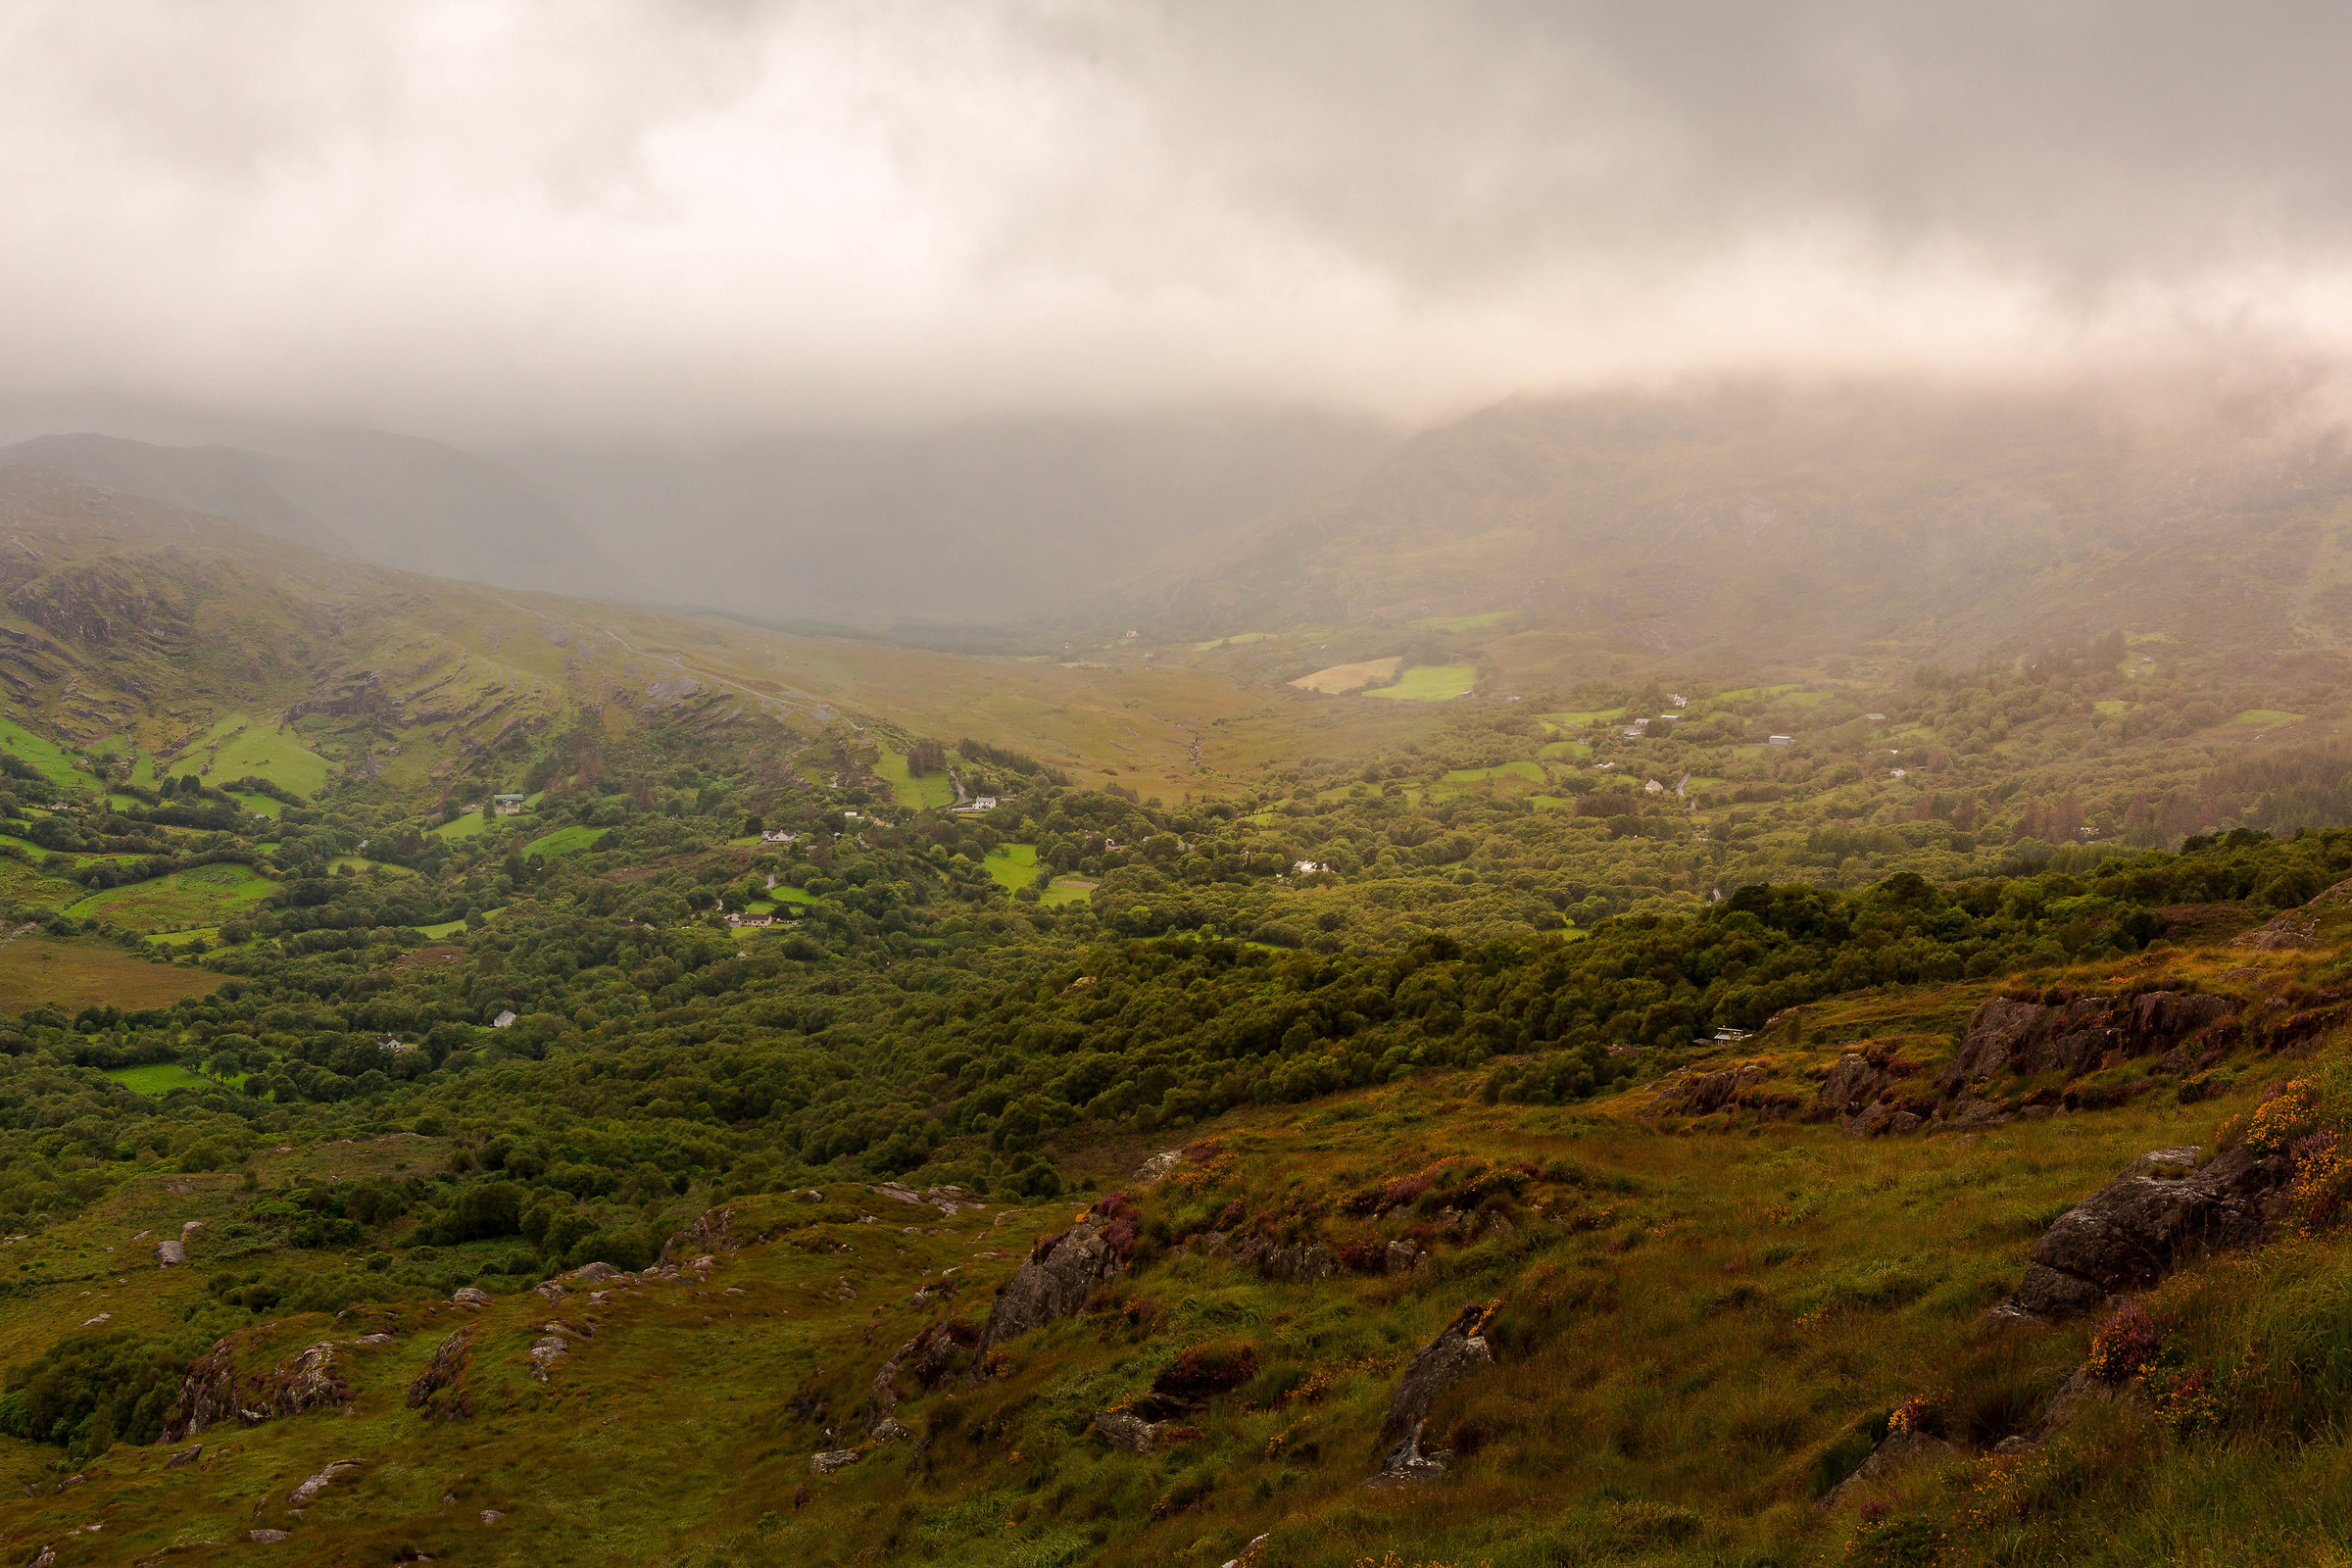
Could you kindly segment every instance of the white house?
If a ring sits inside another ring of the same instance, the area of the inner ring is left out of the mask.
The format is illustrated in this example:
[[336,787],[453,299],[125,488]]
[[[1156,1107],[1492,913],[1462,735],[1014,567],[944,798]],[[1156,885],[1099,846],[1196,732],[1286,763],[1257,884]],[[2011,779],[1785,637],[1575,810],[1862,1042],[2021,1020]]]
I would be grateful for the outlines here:
[[799,842],[799,834],[790,831],[778,829],[763,831],[760,836],[761,843],[787,845]]
[[1645,794],[1656,795],[1663,794],[1665,788],[1660,781],[1653,778],[1646,781],[1643,788]]
[[519,814],[524,808],[526,797],[520,794],[499,794],[492,797],[492,806],[494,813],[500,815]]
[[510,1027],[516,1022],[516,1014],[511,1010],[503,1010],[492,1020],[492,1028],[503,1029]]
[[1328,871],[1331,867],[1326,863],[1302,859],[1294,862],[1293,870],[1300,874],[1310,874]]
[[1788,746],[1793,744],[1793,737],[1787,735],[1775,734],[1768,736],[1768,745],[1775,746]]

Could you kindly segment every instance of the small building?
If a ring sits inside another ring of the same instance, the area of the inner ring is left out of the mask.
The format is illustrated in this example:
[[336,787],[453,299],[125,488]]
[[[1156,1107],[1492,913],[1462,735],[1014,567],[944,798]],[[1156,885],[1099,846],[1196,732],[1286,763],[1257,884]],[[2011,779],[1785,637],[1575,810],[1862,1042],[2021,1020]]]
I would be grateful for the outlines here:
[[800,835],[795,832],[779,829],[763,831],[760,835],[761,842],[766,844],[787,845],[798,843]]
[[1901,767],[1897,767],[1890,770],[1891,777],[1898,780],[1903,779],[1907,777],[1907,770]]
[[512,815],[518,814],[525,808],[526,797],[521,794],[499,794],[492,797],[492,809],[496,815]]
[[773,915],[749,913],[731,913],[726,916],[726,923],[732,928],[765,928],[773,925],[774,919]]
[[414,1052],[419,1049],[416,1044],[402,1042],[397,1037],[387,1034],[375,1036],[375,1042],[382,1051],[393,1054]]
[[1326,863],[1302,859],[1293,862],[1293,871],[1301,874],[1311,874],[1328,871],[1331,867]]
[[509,1028],[516,1022],[517,1015],[510,1009],[501,1011],[492,1021],[492,1028],[501,1029]]
[[1643,787],[1644,794],[1659,795],[1664,793],[1665,788],[1659,780],[1653,778],[1646,781]]
[[1793,744],[1793,737],[1781,734],[1768,735],[1767,744],[1773,746],[1788,746]]
[[1868,722],[1881,723],[1886,721],[1886,715],[1882,712],[1870,712],[1863,715]]
[[1688,700],[1680,694],[1669,694],[1668,699],[1669,703],[1677,709],[1687,709],[1689,705]]

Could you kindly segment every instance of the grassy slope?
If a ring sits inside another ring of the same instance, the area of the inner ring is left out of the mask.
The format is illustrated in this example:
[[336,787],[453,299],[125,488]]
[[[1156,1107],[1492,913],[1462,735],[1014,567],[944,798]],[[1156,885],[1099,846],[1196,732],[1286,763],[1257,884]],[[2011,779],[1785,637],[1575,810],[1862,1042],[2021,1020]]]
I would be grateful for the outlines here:
[[[380,1327],[395,1344],[342,1352],[355,1414],[317,1413],[213,1436],[198,1466],[162,1471],[150,1451],[115,1449],[76,1494],[38,1488],[0,1524],[0,1544],[23,1559],[55,1541],[62,1568],[235,1536],[257,1522],[293,1531],[285,1561],[387,1560],[402,1548],[475,1562],[955,1563],[1220,1561],[1270,1530],[1264,1563],[1336,1568],[1396,1550],[1403,1561],[1718,1563],[1837,1559],[1857,1522],[1809,1502],[1812,1466],[1855,1421],[1937,1390],[1978,1442],[2029,1420],[2084,1351],[2082,1324],[1983,1339],[1975,1317],[2014,1281],[2039,1229],[2145,1149],[2189,1141],[2250,1102],[2267,1075],[2256,1061],[2221,1102],[2185,1108],[2159,1102],[1958,1137],[1857,1141],[1825,1124],[1641,1118],[1642,1094],[1573,1109],[1481,1104],[1475,1075],[1425,1078],[1308,1105],[1241,1111],[1193,1132],[1196,1160],[1144,1201],[1155,1216],[1314,1203],[1445,1160],[1530,1161],[1543,1171],[1506,1234],[1474,1224],[1417,1272],[1285,1286],[1208,1257],[1172,1253],[1125,1281],[1102,1311],[1014,1341],[994,1381],[908,1395],[898,1417],[935,1438],[927,1476],[906,1474],[904,1442],[821,1481],[807,1458],[825,1439],[792,1402],[821,1398],[842,1422],[885,1355],[928,1322],[975,1321],[1035,1232],[1064,1225],[1070,1204],[937,1219],[848,1187],[821,1212],[786,1196],[739,1200],[739,1230],[783,1235],[726,1257],[713,1281],[617,1291],[602,1305],[503,1298],[475,1323],[474,1419],[436,1427],[406,1407],[404,1390],[462,1314],[417,1303],[286,1322],[265,1335],[265,1358]],[[2142,1480],[2131,1527],[2049,1500],[2000,1531],[1957,1540],[1950,1561],[2181,1561],[2262,1540],[2273,1560],[2312,1548],[2352,1475],[2334,1439],[2283,1452],[2128,1435],[2089,1420],[2036,1464],[2106,1486],[2085,1464],[2127,1446]],[[29,1244],[30,1286],[0,1329],[0,1359],[16,1359],[100,1309],[162,1327],[224,1261],[333,1269],[331,1255],[252,1253],[232,1177],[212,1176],[181,1201],[140,1183]],[[1366,1493],[1377,1429],[1399,1366],[1466,1300],[1494,1300],[1497,1366],[1441,1397],[1430,1425],[1463,1449],[1452,1476],[1431,1488]],[[1237,1337],[1278,1373],[1187,1418],[1200,1435],[1151,1458],[1107,1448],[1084,1430],[1091,1413],[1135,1396],[1186,1345]],[[1931,1059],[1983,987],[1866,994],[1809,1013],[1836,1046],[1763,1044],[1780,1085],[1865,1037]],[[2167,1293],[2210,1316],[2255,1273],[2289,1283],[2343,1266],[2334,1243],[2190,1269]],[[382,1140],[260,1159],[266,1185],[294,1168],[434,1168],[439,1140]],[[596,1330],[539,1386],[521,1352],[551,1317]],[[186,1271],[154,1271],[126,1238],[202,1217]],[[285,1489],[346,1453],[366,1468],[289,1519]],[[1123,1139],[1069,1160],[1109,1188],[1151,1145]],[[0,1486],[37,1480],[44,1451],[0,1441]],[[910,1299],[953,1268],[963,1287],[945,1306]],[[108,1524],[103,1552],[65,1534],[97,1516]],[[2217,985],[2241,953],[2183,965]],[[1958,1510],[1970,1496],[1922,1480],[1915,1493]],[[1977,1468],[1977,1484],[2012,1495],[2016,1472]],[[2254,966],[2283,980],[2305,960],[2289,955]],[[226,1562],[242,1545],[186,1555]]]
[[240,712],[221,717],[207,733],[192,740],[183,756],[169,769],[172,777],[202,773],[217,785],[249,776],[263,777],[308,798],[325,786],[330,764],[303,744],[292,729]]
[[0,1010],[15,1014],[44,1003],[70,1011],[100,1003],[125,1007],[163,1006],[183,997],[207,995],[224,983],[223,976],[149,962],[111,946],[24,937],[0,944]]
[[94,893],[68,907],[67,912],[75,919],[102,919],[130,930],[161,930],[215,923],[261,902],[276,889],[277,883],[242,864],[229,862],[209,864]]
[[523,847],[523,853],[548,858],[579,852],[592,847],[609,829],[587,827],[574,824],[533,839]]

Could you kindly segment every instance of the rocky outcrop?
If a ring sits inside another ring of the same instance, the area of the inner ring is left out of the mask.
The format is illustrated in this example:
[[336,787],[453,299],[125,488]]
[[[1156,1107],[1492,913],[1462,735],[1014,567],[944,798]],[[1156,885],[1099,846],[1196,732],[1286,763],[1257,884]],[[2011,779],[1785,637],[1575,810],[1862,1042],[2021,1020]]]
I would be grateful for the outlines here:
[[1493,1363],[1492,1351],[1480,1332],[1492,1315],[1495,1303],[1465,1305],[1445,1329],[1407,1364],[1394,1395],[1377,1442],[1384,1457],[1374,1485],[1390,1485],[1443,1474],[1451,1455],[1446,1451],[1423,1454],[1419,1442],[1429,1407],[1441,1394],[1477,1368]]
[[288,1502],[290,1508],[299,1509],[305,1506],[318,1494],[338,1480],[354,1474],[362,1468],[361,1461],[354,1459],[343,1459],[332,1462],[301,1483],[289,1495]]
[[1772,1072],[1766,1063],[1752,1062],[1701,1075],[1685,1074],[1662,1085],[1640,1114],[1647,1117],[1671,1112],[1694,1115],[1707,1115],[1735,1103],[1740,1092],[1768,1081]]
[[2093,1375],[2088,1365],[2078,1369],[2053,1396],[2036,1428],[2031,1433],[2004,1438],[1992,1450],[1996,1454],[2018,1453],[2038,1447],[2090,1408],[2101,1405],[2145,1408],[2146,1398],[2134,1383],[2110,1383]]
[[1864,1108],[1874,1101],[1886,1081],[1886,1074],[1860,1054],[1850,1052],[1843,1054],[1822,1083],[1816,1099],[1816,1109],[1831,1116],[1842,1118]]
[[492,1303],[492,1298],[488,1293],[477,1288],[468,1286],[460,1289],[453,1294],[450,1299],[453,1304],[470,1308],[486,1307]]
[[860,1422],[869,1441],[883,1439],[886,1428],[899,1428],[893,1414],[901,1399],[898,1379],[903,1375],[911,1377],[920,1388],[929,1392],[947,1377],[958,1347],[953,1336],[937,1327],[930,1327],[904,1344],[884,1364],[869,1387],[868,1397],[860,1409]]
[[423,1410],[431,1420],[466,1419],[473,1413],[465,1380],[472,1358],[472,1330],[468,1327],[455,1331],[438,1345],[428,1365],[409,1386],[406,1404],[411,1408]]
[[978,1343],[974,1381],[986,1374],[986,1353],[1004,1343],[1079,1311],[1093,1293],[1113,1281],[1120,1271],[1119,1259],[1101,1235],[1102,1225],[1089,1221],[1078,1224],[1044,1248],[998,1293]]
[[2071,1078],[2096,1069],[2110,1053],[2130,1057],[2170,1050],[2230,1015],[2232,1005],[2223,998],[2180,992],[2156,991],[2122,997],[2087,997],[2056,1004],[1992,997],[1973,1013],[1960,1050],[1936,1080],[1935,1089],[1948,1100],[2000,1075],[2027,1076],[2057,1070]]
[[2262,951],[2289,951],[2315,948],[2323,945],[2318,930],[2322,913],[2331,906],[2352,902],[2352,878],[2332,886],[2298,907],[2286,910],[2260,927],[2232,938],[2231,945]]
[[1833,1509],[1864,1494],[1875,1492],[1902,1473],[1925,1467],[1947,1464],[1959,1457],[1959,1451],[1947,1441],[1923,1432],[1901,1431],[1890,1433],[1860,1466],[1820,1499],[1823,1507]]
[[191,1365],[183,1380],[177,1401],[181,1416],[165,1434],[172,1442],[201,1435],[213,1425],[231,1419],[248,1426],[328,1405],[348,1406],[350,1393],[334,1370],[335,1347],[331,1342],[318,1342],[277,1365],[248,1386],[241,1386],[230,1341],[224,1339]]
[[1253,1237],[1233,1249],[1231,1254],[1234,1261],[1256,1269],[1268,1279],[1294,1283],[1306,1283],[1332,1278],[1342,1271],[1338,1257],[1322,1244],[1301,1242],[1285,1245],[1277,1245]]
[[861,1456],[860,1451],[854,1449],[822,1451],[812,1456],[810,1463],[811,1472],[819,1476],[828,1475],[858,1462]]
[[658,1261],[665,1264],[706,1253],[732,1253],[739,1250],[741,1244],[734,1231],[735,1210],[729,1206],[707,1211],[686,1228],[672,1235],[665,1244]]
[[1139,1454],[1148,1454],[1153,1451],[1156,1437],[1170,1422],[1149,1422],[1131,1412],[1119,1410],[1105,1410],[1098,1413],[1093,1422],[1094,1431],[1111,1446]]
[[2228,1150],[2200,1170],[2196,1148],[2161,1149],[2142,1156],[2110,1184],[2054,1222],[2033,1248],[2030,1266],[2015,1295],[1986,1313],[1988,1320],[2036,1320],[2070,1315],[2094,1308],[2112,1295],[2152,1287],[2177,1262],[2197,1250],[2246,1247],[2262,1239],[2265,1202],[2292,1177],[2292,1166],[2280,1156],[2264,1157],[2241,1145]]

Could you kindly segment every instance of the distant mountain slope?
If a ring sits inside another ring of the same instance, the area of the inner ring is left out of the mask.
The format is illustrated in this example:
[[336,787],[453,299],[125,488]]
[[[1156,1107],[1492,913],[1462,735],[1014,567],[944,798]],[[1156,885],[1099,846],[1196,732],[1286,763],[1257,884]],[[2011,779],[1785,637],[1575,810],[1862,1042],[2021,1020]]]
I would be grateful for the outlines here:
[[2352,637],[2352,474],[2341,430],[2310,421],[2293,399],[2236,409],[2210,398],[2156,408],[2113,389],[1969,393],[1866,387],[1808,393],[1760,389],[1512,402],[1410,441],[1373,476],[1321,503],[1248,553],[1157,590],[1158,623],[1184,634],[1508,611],[1510,629],[1589,648],[1750,660],[1899,651],[1931,658],[1968,658],[2017,639],[2123,625],[2230,647],[2334,646]]
[[487,459],[432,442],[369,432],[295,436],[287,450],[266,452],[221,446],[175,447],[88,433],[40,437],[0,449],[0,464],[32,464],[67,472],[91,484],[230,518],[270,536],[409,570],[509,586],[567,592],[613,592],[622,576],[559,507],[514,472]]
[[721,444],[545,446],[513,453],[509,460],[566,507],[630,572],[634,598],[706,606],[759,617],[886,626],[904,622],[974,622],[1028,618],[1094,623],[1125,612],[1107,591],[1139,574],[1195,569],[1249,546],[1264,525],[1373,470],[1396,437],[1367,422],[1305,413],[1228,413],[1099,419],[996,419],[932,430],[795,432]]

